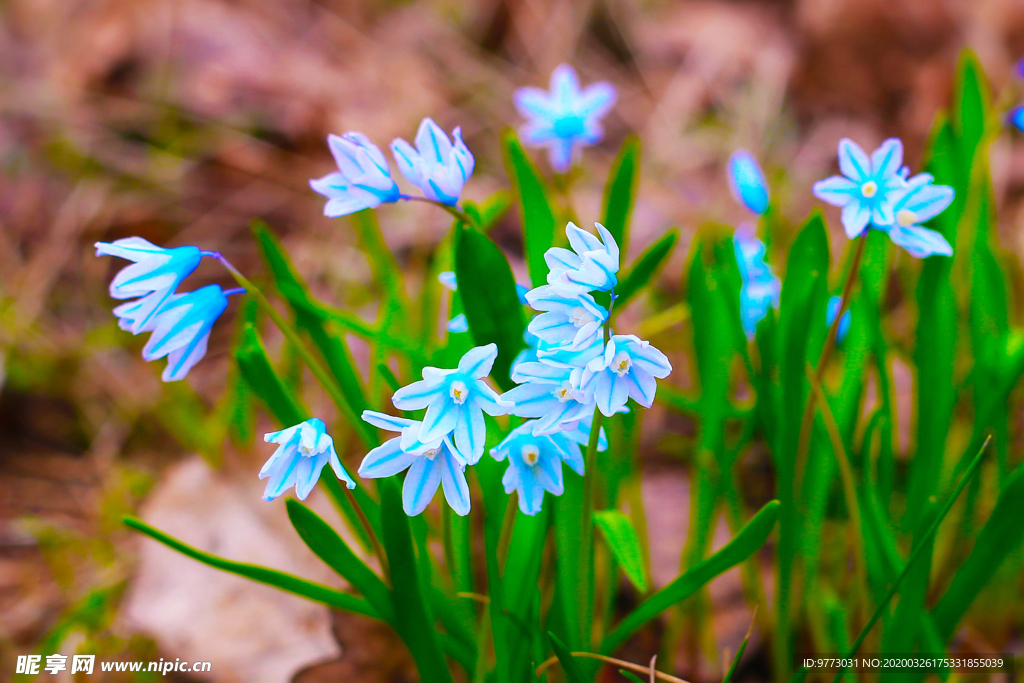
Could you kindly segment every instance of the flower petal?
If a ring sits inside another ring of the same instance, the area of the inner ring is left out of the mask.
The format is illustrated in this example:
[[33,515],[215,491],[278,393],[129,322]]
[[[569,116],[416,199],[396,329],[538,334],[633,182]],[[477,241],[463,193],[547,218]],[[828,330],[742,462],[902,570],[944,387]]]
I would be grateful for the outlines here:
[[479,379],[487,376],[490,372],[497,355],[497,348],[496,344],[492,343],[487,345],[476,347],[465,353],[458,364],[458,372],[478,380]]
[[838,144],[838,156],[841,173],[859,185],[871,178],[871,161],[862,149],[850,139],[844,138]]
[[440,462],[441,480],[445,497],[453,511],[460,516],[465,516],[470,511],[471,505],[470,493],[463,468],[454,458],[446,454],[436,457]]
[[437,457],[433,459],[425,457],[419,457],[413,462],[406,476],[403,488],[403,508],[407,515],[415,516],[421,513],[428,505],[436,492],[441,480],[441,458]]
[[877,176],[882,176],[893,175],[897,173],[902,165],[903,155],[903,146],[901,141],[896,138],[890,138],[884,142],[871,154],[871,165],[872,175]]
[[848,238],[852,239],[861,235],[871,219],[871,210],[868,205],[860,201],[853,201],[843,207],[841,220]]
[[419,456],[404,451],[400,445],[401,437],[395,437],[368,452],[361,463],[357,472],[361,478],[379,478],[392,476],[408,468]]
[[811,190],[816,197],[832,205],[841,207],[845,206],[858,195],[860,191],[858,185],[844,176],[833,176],[824,180],[816,182]]

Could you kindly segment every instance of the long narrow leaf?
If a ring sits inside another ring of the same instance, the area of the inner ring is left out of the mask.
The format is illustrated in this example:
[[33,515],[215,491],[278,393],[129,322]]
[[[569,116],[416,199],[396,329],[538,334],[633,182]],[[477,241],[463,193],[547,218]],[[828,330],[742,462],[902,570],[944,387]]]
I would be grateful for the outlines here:
[[124,524],[181,553],[206,565],[256,581],[335,608],[379,619],[381,615],[365,600],[323,585],[306,580],[287,573],[255,565],[232,561],[200,550],[186,544],[156,529],[136,517],[124,517]]
[[607,654],[612,652],[622,644],[643,625],[665,610],[690,596],[718,575],[740,563],[763,546],[772,530],[778,517],[780,505],[778,501],[771,501],[762,508],[733,539],[720,550],[702,562],[696,565],[652,596],[626,617],[602,642],[601,652]]

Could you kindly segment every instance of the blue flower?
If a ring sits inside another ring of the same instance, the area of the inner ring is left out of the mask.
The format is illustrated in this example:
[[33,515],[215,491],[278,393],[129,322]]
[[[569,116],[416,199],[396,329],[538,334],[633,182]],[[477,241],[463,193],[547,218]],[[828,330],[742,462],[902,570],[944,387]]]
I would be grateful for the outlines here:
[[[583,449],[588,447],[594,415],[592,411],[577,423],[574,428],[560,431],[549,435],[562,449],[566,453],[565,462],[582,475],[583,470],[584,454]],[[599,433],[597,447],[598,452],[605,452],[608,447],[608,440],[603,426]],[[623,413],[630,412],[628,408],[624,406],[617,411]]]
[[906,188],[898,194],[893,207],[895,221],[887,231],[891,240],[908,251],[913,257],[922,258],[932,255],[952,256],[953,251],[947,240],[938,232],[923,227],[919,224],[936,216],[947,208],[953,200],[955,191],[951,187],[932,184],[933,178],[927,174],[920,174],[907,181]]
[[766,247],[753,233],[752,229],[741,227],[736,233],[733,240],[735,254],[742,283],[740,294],[740,306],[741,324],[748,338],[753,338],[757,325],[764,317],[770,308],[778,305],[781,284],[765,261]]
[[458,314],[447,322],[447,330],[452,333],[466,333],[469,329],[468,322],[464,314]]
[[471,506],[470,494],[464,471],[467,464],[466,459],[452,443],[449,435],[424,443],[417,438],[422,430],[422,423],[373,411],[364,411],[362,419],[372,425],[401,434],[367,453],[357,472],[362,478],[381,478],[395,475],[408,469],[403,486],[403,509],[410,517],[420,514],[428,505],[440,484],[451,508],[459,515],[467,515]]
[[[128,237],[111,243],[95,242],[96,256],[111,255],[135,262],[118,272],[110,284],[110,295],[117,299],[145,298],[128,307],[131,311],[118,316],[122,328],[138,334],[150,327],[154,316],[162,305],[168,300],[183,280],[197,268],[202,258],[202,251],[193,245],[168,249],[157,247],[141,237]],[[122,305],[121,312],[127,311]]]
[[569,344],[574,351],[591,346],[595,338],[603,338],[603,326],[607,321],[609,314],[605,308],[597,304],[592,296],[584,292],[568,292],[547,284],[529,291],[526,295],[527,302],[534,310],[543,311],[529,322],[528,329],[541,340],[553,344]]
[[882,228],[891,225],[895,219],[893,205],[898,194],[906,185],[901,167],[903,150],[901,141],[894,138],[885,141],[869,158],[862,149],[850,140],[845,138],[839,142],[838,151],[840,169],[843,175],[830,177],[814,184],[813,191],[818,198],[832,205],[842,207],[842,220],[847,236],[852,239],[862,234],[869,224]]
[[617,97],[616,90],[610,83],[602,82],[593,84],[581,90],[576,73],[570,66],[564,64],[557,67],[551,75],[550,92],[534,87],[524,87],[515,92],[515,103],[522,116],[529,120],[520,130],[524,142],[530,145],[548,147],[551,167],[558,172],[564,172],[569,169],[575,149],[595,144],[601,140],[604,132],[600,120],[613,106]]
[[748,151],[742,149],[735,152],[729,160],[729,171],[728,175],[732,191],[737,200],[744,204],[748,209],[758,214],[764,214],[769,208],[769,198],[767,186],[764,176],[755,159]]
[[648,342],[640,339],[634,335],[614,335],[607,344],[603,356],[590,361],[583,373],[581,387],[585,396],[592,397],[598,408],[606,417],[610,417],[626,404],[629,397],[645,407],[651,407],[656,393],[656,379],[667,377],[672,368],[666,356]]
[[533,423],[537,434],[549,434],[565,429],[574,429],[580,420],[593,414],[593,404],[584,395],[580,388],[583,369],[568,366],[539,362],[522,362],[515,366],[511,378],[520,385],[502,395],[502,399],[514,404],[513,414],[520,417],[537,418]]
[[451,291],[457,291],[457,282],[455,273],[452,271],[444,271],[438,275],[438,280],[443,286]]
[[341,464],[331,436],[327,433],[323,421],[315,417],[281,431],[264,434],[265,442],[278,444],[278,447],[259,472],[259,479],[269,478],[263,497],[268,501],[275,499],[291,487],[295,486],[295,495],[301,500],[305,500],[316,484],[325,465],[329,462],[337,477],[351,489],[355,487],[355,482]]
[[506,493],[518,492],[519,508],[526,515],[536,515],[541,509],[545,491],[557,496],[564,492],[562,469],[563,460],[579,474],[583,475],[583,459],[579,455],[577,447],[569,441],[570,452],[566,452],[558,441],[549,436],[535,434],[533,421],[528,421],[510,432],[504,440],[489,452],[498,461],[508,460],[509,465],[502,479]]
[[[851,311],[846,309],[838,325],[836,339],[836,345],[841,344],[848,333],[851,323]],[[841,296],[832,296],[827,303],[826,312],[826,326],[831,327],[839,310],[841,302]]]
[[474,157],[463,142],[460,127],[455,128],[452,135],[455,144],[431,118],[424,118],[420,125],[415,139],[416,149],[402,139],[392,141],[391,148],[400,171],[409,182],[421,189],[427,198],[452,207],[457,203],[465,183],[474,171]]
[[619,249],[612,235],[599,222],[595,224],[601,239],[569,222],[566,227],[566,234],[570,244],[571,250],[553,246],[545,252],[545,261],[549,268],[548,283],[569,293],[594,290],[611,291],[617,285],[617,273],[619,269]]
[[1018,106],[1010,111],[1008,118],[1009,122],[1014,125],[1020,130],[1024,131],[1024,106]]
[[[497,354],[496,344],[472,348],[461,359],[457,369],[424,368],[422,374],[424,379],[402,388],[393,395],[393,403],[399,410],[413,410],[426,409],[420,432],[414,436],[419,441],[425,443],[435,442],[453,432],[455,445],[470,465],[475,464],[482,455],[486,433],[483,411],[492,416],[507,414],[514,406],[499,397],[483,380],[489,373]],[[404,437],[406,447],[411,447],[412,434]]]
[[143,350],[142,356],[147,362],[168,356],[168,364],[162,375],[163,382],[182,380],[194,365],[205,355],[211,328],[227,307],[229,294],[239,293],[243,290],[230,290],[226,292],[218,285],[208,285],[190,293],[173,295],[161,306],[154,322],[149,324],[152,334]]
[[340,171],[310,181],[311,189],[328,198],[323,214],[328,217],[340,217],[366,209],[378,207],[382,203],[396,202],[400,197],[399,189],[390,174],[390,168],[381,150],[364,135],[357,132],[348,132],[341,136],[328,135],[328,145]]

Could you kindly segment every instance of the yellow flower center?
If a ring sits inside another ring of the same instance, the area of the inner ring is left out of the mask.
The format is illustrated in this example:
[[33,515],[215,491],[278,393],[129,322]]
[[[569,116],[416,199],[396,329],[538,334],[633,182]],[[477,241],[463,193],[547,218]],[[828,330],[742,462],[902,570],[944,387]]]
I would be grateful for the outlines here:
[[862,184],[861,191],[862,195],[866,198],[873,198],[877,194],[878,190],[878,184],[874,181],[869,181]]
[[450,396],[457,405],[460,405],[464,403],[468,396],[468,390],[465,384],[460,381],[454,381],[450,387]]
[[612,367],[613,371],[620,376],[624,375],[630,370],[631,364],[631,358],[625,353],[619,353],[613,360]]
[[441,447],[439,447],[430,449],[424,452],[422,456],[429,460],[433,460],[441,451]]
[[564,382],[555,392],[556,398],[561,402],[572,400],[572,389],[569,382]]
[[521,453],[523,461],[528,465],[532,467],[537,464],[539,457],[539,449],[533,445],[529,445],[522,447]]
[[907,209],[902,209],[896,213],[896,221],[899,226],[903,227],[907,227],[915,224],[918,220],[917,213]]

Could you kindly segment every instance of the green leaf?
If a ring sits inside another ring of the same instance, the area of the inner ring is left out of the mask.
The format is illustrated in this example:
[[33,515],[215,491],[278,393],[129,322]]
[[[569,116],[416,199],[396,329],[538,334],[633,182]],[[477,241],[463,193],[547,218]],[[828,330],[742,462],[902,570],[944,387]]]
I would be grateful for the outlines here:
[[647,681],[643,681],[634,674],[624,669],[620,669],[619,673],[629,681],[632,683],[648,683]]
[[973,158],[984,137],[989,104],[988,84],[981,66],[975,53],[965,49],[961,54],[957,69],[954,111],[954,121],[960,141],[962,158],[966,163],[962,172],[969,173]]
[[246,324],[243,328],[235,355],[242,377],[251,388],[253,394],[260,399],[278,422],[285,427],[295,425],[309,418],[309,411],[285,383],[280,378],[272,366],[254,324]]
[[546,282],[548,269],[544,259],[544,252],[552,246],[555,232],[555,213],[550,202],[547,191],[536,167],[530,160],[514,132],[509,130],[502,134],[502,150],[506,168],[510,179],[515,187],[520,207],[525,247],[525,256],[531,281],[534,287],[542,285]]
[[733,679],[740,664],[753,630],[755,623],[757,607],[755,605],[755,612],[750,625],[740,645],[725,677],[723,678],[722,683],[730,683]]
[[717,576],[740,563],[763,546],[771,532],[779,515],[779,501],[771,501],[758,512],[729,543],[705,560],[695,565],[672,582],[650,597],[618,624],[612,632],[603,639],[601,653],[611,654],[641,627],[662,612],[693,594]]
[[503,391],[515,386],[510,377],[511,364],[525,345],[523,338],[526,325],[522,306],[519,300],[513,273],[504,254],[487,236],[470,229],[459,227],[456,241],[455,272],[468,324],[475,343],[479,345],[497,344],[498,354],[491,375]]
[[1024,526],[1021,522],[1024,517],[1024,465],[1017,467],[1004,486],[989,519],[979,532],[970,553],[955,575],[948,589],[932,612],[942,640],[947,642],[955,632],[957,626],[975,598],[1007,557],[1019,550],[1024,539]]
[[615,239],[624,254],[627,249],[629,223],[635,200],[639,177],[641,145],[639,138],[635,136],[628,136],[624,142],[613,164],[605,189],[602,222]]
[[549,632],[548,634],[553,649],[566,675],[567,680],[571,683],[591,683],[579,661],[575,658],[561,640],[553,633]]
[[[325,359],[345,398],[345,404],[339,406],[354,430],[362,435],[371,435],[373,431],[359,418],[363,411],[369,408],[365,397],[366,393],[347,345],[342,337],[330,333],[325,325],[331,317],[310,294],[308,288],[296,271],[281,244],[265,224],[257,220],[252,224],[252,229],[269,272],[273,277],[275,286],[295,313],[297,327],[308,334]],[[375,440],[370,436],[367,444]]]
[[606,510],[593,513],[595,523],[600,530],[616,561],[632,584],[642,593],[646,593],[648,589],[648,584],[644,568],[643,555],[638,536],[629,517],[618,510]]
[[[938,491],[948,432],[956,399],[954,369],[959,326],[956,297],[951,280],[952,263],[958,254],[953,259],[934,257],[924,260],[917,286],[918,319],[913,356],[914,364],[918,370],[916,391],[917,403],[916,453],[909,463],[906,512],[903,525],[907,530],[919,526],[927,499]],[[960,154],[954,132],[949,123],[940,118],[933,129],[929,146],[927,170],[935,176],[937,183],[956,185]],[[957,225],[963,208],[966,186],[958,190],[953,205],[934,220],[931,227],[941,232],[951,244],[956,244]]]
[[402,508],[402,495],[399,482],[393,478],[379,480],[382,522],[382,542],[386,552],[391,575],[395,616],[395,627],[408,647],[417,665],[421,680],[442,683],[451,683],[452,679],[441,649],[434,624],[428,610],[415,553],[409,519]]
[[779,623],[779,636],[776,640],[776,664],[787,668],[792,660],[791,643],[791,619],[794,567],[799,546],[801,519],[798,513],[799,492],[794,490],[795,462],[805,403],[808,399],[806,369],[809,358],[816,358],[826,329],[823,323],[830,255],[825,224],[821,212],[815,209],[806,221],[791,249],[780,297],[776,345],[772,352],[777,354],[780,394],[779,413],[774,419],[779,423],[775,430],[776,438],[772,448],[776,466],[777,495],[782,505],[778,549],[777,592],[775,598],[776,619]]
[[380,614],[365,600],[317,583],[312,582],[283,572],[255,565],[232,561],[194,548],[154,528],[137,518],[129,516],[124,518],[124,524],[181,553],[206,565],[268,585],[335,608],[380,619]]
[[468,199],[463,205],[463,210],[476,221],[476,226],[479,231],[486,233],[490,231],[498,221],[500,221],[511,207],[513,201],[509,193],[503,190],[499,190],[479,204]]
[[630,301],[644,286],[648,284],[670,256],[679,236],[679,228],[672,228],[639,256],[616,289],[616,308],[624,308]]
[[292,525],[307,546],[333,570],[348,581],[354,589],[364,596],[385,621],[394,622],[390,592],[383,582],[349,547],[327,522],[302,503],[294,499],[287,499],[286,504],[287,512]]

